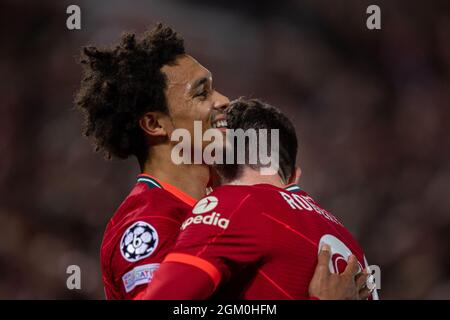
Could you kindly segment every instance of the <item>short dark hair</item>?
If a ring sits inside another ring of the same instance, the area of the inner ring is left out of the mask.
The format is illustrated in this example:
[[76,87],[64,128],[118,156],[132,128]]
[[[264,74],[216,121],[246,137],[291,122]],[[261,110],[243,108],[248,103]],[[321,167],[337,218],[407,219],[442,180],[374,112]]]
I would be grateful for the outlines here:
[[135,154],[141,164],[146,160],[148,150],[147,143],[143,130],[139,127],[139,119],[147,112],[151,111],[168,112],[165,91],[167,84],[166,78],[160,69],[165,65],[174,63],[177,57],[185,53],[184,41],[174,30],[161,24],[157,24],[153,29],[143,34],[141,38],[137,39],[135,33],[128,33],[123,35],[119,44],[113,48],[100,49],[92,46],[83,47],[81,61],[84,71],[84,75],[78,92],[75,99],[75,106],[84,116],[83,135],[91,138],[96,151],[101,151],[108,159],[113,156],[123,159]]
[[[295,129],[291,121],[277,108],[258,99],[252,99],[240,98],[230,103],[226,111],[227,117],[227,129],[242,129],[245,131],[249,129],[269,129],[279,129],[279,175],[286,181],[294,172],[298,147],[298,143]],[[217,165],[216,168],[220,176],[226,181],[231,181],[238,178],[244,165],[235,164]],[[250,153],[249,149],[253,147],[249,145],[248,139],[245,140],[245,154],[247,160]],[[256,168],[260,168],[259,164],[253,165],[246,162],[245,166]],[[235,150],[235,155],[237,154],[237,150]]]

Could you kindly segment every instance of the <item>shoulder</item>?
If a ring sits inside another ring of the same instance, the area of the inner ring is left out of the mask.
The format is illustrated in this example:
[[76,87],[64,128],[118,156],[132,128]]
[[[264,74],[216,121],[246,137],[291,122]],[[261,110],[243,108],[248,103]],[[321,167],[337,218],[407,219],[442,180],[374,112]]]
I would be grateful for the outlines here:
[[[230,221],[232,225],[242,220],[250,221],[252,216],[258,216],[263,210],[258,196],[259,191],[252,186],[240,186],[226,185],[217,188],[207,196],[199,200],[185,220],[181,228],[183,231],[187,226],[197,224],[227,226]],[[225,230],[227,227],[223,227]]]
[[218,188],[208,196],[213,196],[219,199],[223,199],[225,203],[226,201],[230,206],[234,207],[240,203],[245,202],[247,203],[252,202],[259,205],[261,207],[265,207],[275,202],[279,199],[282,199],[281,196],[282,193],[290,193],[283,189],[273,186],[266,184],[256,184],[258,185],[244,186],[240,186],[228,185],[222,186]]
[[128,225],[140,219],[148,219],[152,220],[162,218],[175,220],[173,222],[181,222],[185,215],[190,210],[190,206],[179,200],[167,191],[159,188],[151,188],[147,185],[143,183],[137,183],[115,212],[108,225],[107,230],[109,229],[113,230],[122,225]]
[[216,189],[211,193],[197,202],[192,211],[194,214],[198,214],[200,212],[204,210],[210,210],[211,208],[225,212],[234,211],[246,206],[257,203],[258,193],[256,189],[251,186],[244,186],[224,185]]
[[126,198],[124,200],[116,211],[115,216],[120,219],[123,213],[127,213],[133,211],[139,213],[144,210],[147,212],[155,210],[159,210],[164,209],[168,207],[171,208],[176,206],[180,206],[181,201],[178,200],[174,197],[167,191],[163,189],[156,187],[152,188],[147,185],[143,183],[137,183]]
[[153,188],[149,188],[145,184],[137,183],[130,193],[123,201],[110,220],[106,227],[101,247],[101,258],[107,260],[115,252],[117,248],[120,248],[123,254],[126,254],[125,249],[129,244],[130,240],[136,236],[142,235],[143,239],[143,243],[148,243],[148,248],[141,254],[136,257],[123,256],[126,260],[131,261],[137,258],[143,257],[151,255],[158,245],[158,239],[175,238],[180,226],[190,207],[175,199],[166,191],[162,189]]

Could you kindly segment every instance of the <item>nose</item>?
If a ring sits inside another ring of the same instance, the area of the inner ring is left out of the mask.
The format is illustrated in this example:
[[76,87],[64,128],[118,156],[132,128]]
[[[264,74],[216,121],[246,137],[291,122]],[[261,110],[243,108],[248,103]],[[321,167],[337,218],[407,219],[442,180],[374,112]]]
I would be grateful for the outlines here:
[[223,112],[229,105],[230,101],[227,97],[216,91],[215,94],[216,95],[214,98],[213,108],[218,111]]

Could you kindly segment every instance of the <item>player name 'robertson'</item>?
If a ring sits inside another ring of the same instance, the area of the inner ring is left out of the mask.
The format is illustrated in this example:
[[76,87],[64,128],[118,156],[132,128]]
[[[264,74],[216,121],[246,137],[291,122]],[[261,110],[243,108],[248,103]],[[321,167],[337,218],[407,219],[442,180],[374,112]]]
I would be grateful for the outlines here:
[[194,224],[203,224],[217,226],[223,229],[227,229],[228,226],[230,221],[228,219],[224,218],[220,218],[220,214],[215,212],[214,212],[210,215],[202,215],[188,218],[182,225],[180,229],[182,230],[186,229],[189,225]]

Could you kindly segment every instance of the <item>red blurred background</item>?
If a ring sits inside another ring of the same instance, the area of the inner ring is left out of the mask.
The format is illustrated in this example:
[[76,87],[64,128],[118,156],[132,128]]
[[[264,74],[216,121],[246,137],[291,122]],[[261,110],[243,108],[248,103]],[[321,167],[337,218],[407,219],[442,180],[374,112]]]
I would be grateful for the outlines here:
[[[373,2],[364,0],[244,1],[231,0],[201,1],[40,1],[34,2],[6,0],[1,4],[0,97],[0,299],[103,299],[99,257],[99,248],[106,223],[134,183],[139,168],[134,160],[105,162],[81,136],[81,117],[72,108],[73,97],[81,78],[81,70],[75,59],[83,44],[109,45],[115,42],[123,31],[142,31],[160,21],[173,27],[184,36],[187,50],[213,73],[216,88],[232,98],[244,95],[261,98],[285,111],[295,123],[300,141],[299,162],[303,170],[301,186],[344,222],[362,245],[370,263],[381,266],[381,297],[385,299],[450,299],[450,89],[450,2],[444,0],[426,1],[386,0]],[[81,7],[82,30],[69,31],[66,27],[66,7],[75,3]],[[366,28],[366,7],[371,4],[380,5],[383,29],[371,31]],[[82,272],[82,290],[66,289],[66,267],[72,264],[80,265]]]

